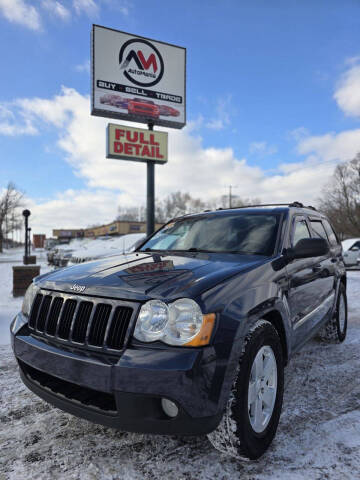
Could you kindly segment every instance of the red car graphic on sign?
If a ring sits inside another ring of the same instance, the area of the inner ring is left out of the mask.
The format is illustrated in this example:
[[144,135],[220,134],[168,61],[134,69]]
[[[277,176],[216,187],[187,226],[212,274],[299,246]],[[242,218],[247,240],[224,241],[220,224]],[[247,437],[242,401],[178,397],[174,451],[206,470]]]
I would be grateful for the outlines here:
[[135,99],[129,101],[127,106],[128,110],[128,113],[136,115],[147,116],[158,119],[160,114],[159,109],[152,101],[140,99],[135,98]]
[[165,116],[179,116],[180,114],[180,112],[176,109],[175,108],[164,105],[158,105],[159,111],[160,111],[160,115]]
[[126,110],[128,103],[128,99],[126,99],[118,95],[112,94],[105,94],[100,97],[100,103],[109,105],[114,106],[120,108],[125,108]]

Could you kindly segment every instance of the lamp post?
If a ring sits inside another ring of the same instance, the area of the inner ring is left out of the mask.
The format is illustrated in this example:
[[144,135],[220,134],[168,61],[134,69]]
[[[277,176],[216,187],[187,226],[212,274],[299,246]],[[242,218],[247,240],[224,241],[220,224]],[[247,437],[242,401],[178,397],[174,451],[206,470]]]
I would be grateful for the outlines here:
[[28,236],[29,232],[28,223],[28,218],[31,214],[30,210],[25,209],[22,213],[24,217],[25,225],[25,241],[24,262],[26,265],[29,253],[28,250],[29,250],[28,245]]
[[28,227],[28,256],[32,255],[31,254],[31,227]]

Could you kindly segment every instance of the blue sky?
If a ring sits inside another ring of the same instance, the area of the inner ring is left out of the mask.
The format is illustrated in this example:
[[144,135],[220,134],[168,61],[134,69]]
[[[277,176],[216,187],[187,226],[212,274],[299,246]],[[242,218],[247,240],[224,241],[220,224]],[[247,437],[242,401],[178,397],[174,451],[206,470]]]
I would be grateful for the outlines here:
[[[204,197],[224,194],[228,183],[241,184],[235,192],[248,197],[256,196],[268,201],[295,195],[297,199],[314,200],[337,162],[350,158],[360,148],[359,115],[360,2],[353,0],[320,0],[186,1],[181,2],[126,0],[0,0],[0,55],[2,67],[0,81],[0,145],[1,149],[0,188],[12,179],[23,190],[38,213],[39,228],[49,228],[55,204],[68,208],[67,198],[103,202],[104,206],[87,219],[83,219],[81,210],[60,218],[70,226],[80,222],[111,220],[116,202],[143,203],[144,171],[138,166],[115,166],[104,159],[105,120],[86,118],[86,97],[90,91],[90,78],[88,69],[91,23],[98,24],[187,47],[187,117],[191,127],[181,132],[170,130],[170,163],[159,171],[157,191],[162,196],[177,188]],[[202,170],[193,170],[195,163],[211,170],[206,174],[207,190],[202,189]],[[99,143],[93,150],[85,146],[87,133],[91,139],[96,135]],[[74,145],[75,129],[80,129],[82,138]],[[187,170],[183,176],[176,174],[176,163],[180,171]],[[111,171],[106,179],[101,169]],[[306,176],[317,176],[312,184]],[[112,197],[112,208],[106,207]],[[224,175],[217,179],[219,170]]]

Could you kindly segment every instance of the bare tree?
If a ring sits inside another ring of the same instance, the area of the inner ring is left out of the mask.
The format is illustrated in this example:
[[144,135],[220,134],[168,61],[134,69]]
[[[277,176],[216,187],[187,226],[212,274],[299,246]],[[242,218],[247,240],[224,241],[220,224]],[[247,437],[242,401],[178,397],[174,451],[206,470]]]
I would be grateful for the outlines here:
[[[155,217],[157,223],[164,223],[173,218],[182,215],[204,211],[205,209],[214,210],[218,208],[228,208],[228,196],[225,195],[205,201],[199,198],[194,198],[187,192],[176,191],[170,194],[166,197],[162,199],[157,199],[155,207]],[[139,221],[146,221],[146,209],[143,205],[139,207],[118,207],[118,214],[116,220]],[[238,196],[233,196],[233,207],[240,206],[244,206],[253,203],[259,203],[260,199],[253,199],[241,198]]]
[[322,197],[319,201],[319,207],[329,218],[335,228],[342,238],[349,237],[360,237],[360,154],[359,152],[353,160],[337,165],[332,178],[328,185],[324,188]]
[[19,228],[19,225],[21,221],[20,212],[19,214],[18,209],[21,205],[23,194],[17,190],[14,183],[9,182],[6,189],[0,197],[0,252],[4,251],[3,250],[3,241],[5,236],[12,231]]
[[155,208],[155,213],[156,221],[160,223],[164,223],[170,219],[174,217],[184,215],[190,213],[195,213],[204,210],[206,206],[205,202],[198,198],[194,198],[188,193],[183,193],[179,191],[170,194],[164,199],[157,202]]
[[121,221],[145,221],[146,219],[146,210],[144,206],[136,207],[123,207],[119,206],[118,209],[118,213],[116,219],[116,220]]

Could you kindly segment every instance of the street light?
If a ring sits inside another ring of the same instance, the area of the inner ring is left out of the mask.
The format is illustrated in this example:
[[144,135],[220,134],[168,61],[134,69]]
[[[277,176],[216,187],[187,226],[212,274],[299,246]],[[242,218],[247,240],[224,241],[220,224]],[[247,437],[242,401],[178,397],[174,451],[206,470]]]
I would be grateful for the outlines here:
[[24,216],[25,226],[25,248],[24,263],[27,264],[27,261],[29,253],[28,236],[29,232],[28,223],[28,218],[31,214],[30,210],[26,209],[24,211],[23,209],[22,215]]

